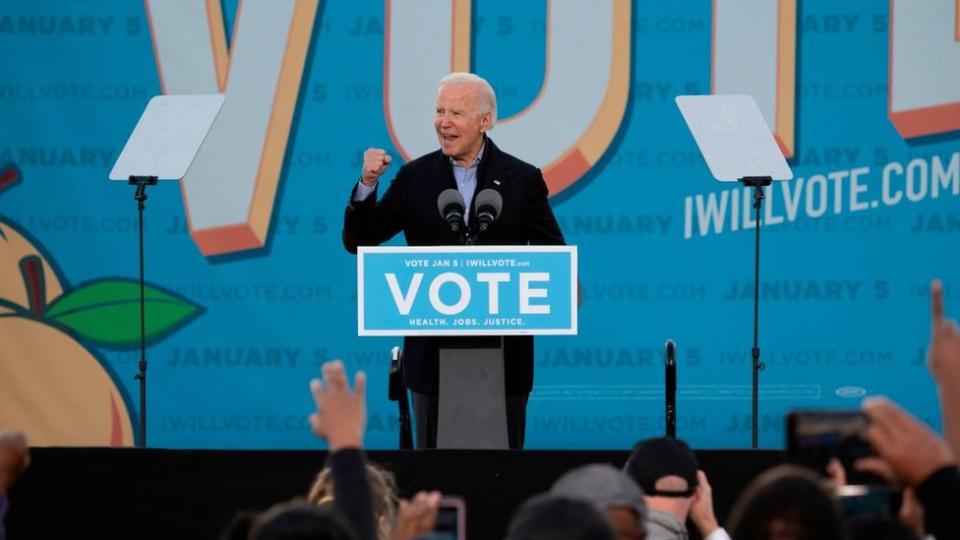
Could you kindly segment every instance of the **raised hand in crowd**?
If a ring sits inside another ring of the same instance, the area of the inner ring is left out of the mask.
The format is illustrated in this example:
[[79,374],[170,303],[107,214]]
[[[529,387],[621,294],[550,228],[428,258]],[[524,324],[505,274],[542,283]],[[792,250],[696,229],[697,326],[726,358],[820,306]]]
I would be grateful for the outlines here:
[[956,321],[945,317],[942,282],[934,280],[930,287],[932,315],[931,322],[931,336],[928,352],[928,367],[937,385],[945,436],[955,456],[960,454],[960,330]]
[[366,405],[365,400],[366,376],[362,371],[355,375],[354,390],[350,389],[343,364],[339,359],[322,364],[323,380],[315,379],[310,382],[310,387],[316,406],[316,412],[309,417],[313,433],[327,441],[332,453],[344,448],[362,448],[366,419]]
[[354,388],[350,388],[342,361],[336,360],[322,364],[322,380],[314,379],[309,383],[317,410],[309,416],[312,429],[317,436],[326,440],[330,450],[328,461],[336,495],[333,504],[347,519],[359,540],[377,540],[377,532],[371,488],[367,478],[366,461],[362,451],[362,446],[366,420],[366,407],[365,398],[366,376],[361,371],[356,374]]
[[947,444],[928,427],[897,405],[884,397],[875,397],[864,400],[863,409],[871,421],[864,433],[865,438],[869,441],[879,457],[875,458],[862,458],[856,462],[856,467],[861,470],[875,473],[890,480],[891,472],[895,476],[894,480],[909,488],[917,486],[939,469],[954,463],[954,458]]
[[[333,503],[348,519],[361,540],[378,538],[370,486],[367,477],[367,470],[361,453],[366,417],[366,405],[365,401],[366,377],[362,371],[355,375],[354,388],[350,388],[343,363],[337,359],[322,365],[323,378],[312,380],[310,386],[317,410],[309,417],[313,433],[327,441],[331,452],[329,460],[334,486]],[[389,540],[411,540],[428,533],[436,523],[440,492],[420,492],[410,501],[401,501],[389,535]]]
[[878,474],[912,489],[917,501],[906,500],[906,505],[915,502],[922,506],[923,517],[919,517],[915,509],[901,507],[901,513],[907,512],[909,524],[916,530],[919,524],[917,519],[925,521],[930,533],[939,538],[954,538],[960,529],[960,515],[955,511],[960,505],[960,474],[949,446],[928,427],[895,404],[883,397],[865,399],[863,409],[871,421],[863,434],[880,457],[859,459],[855,464],[858,469]]
[[422,491],[416,494],[413,499],[400,501],[393,527],[389,536],[389,540],[411,540],[425,536],[434,528],[437,520],[438,508],[442,493],[435,491],[428,492]]
[[712,488],[705,473],[701,470],[698,470],[697,475],[698,481],[697,492],[690,510],[689,517],[700,532],[702,537],[706,538],[720,528],[714,510]]

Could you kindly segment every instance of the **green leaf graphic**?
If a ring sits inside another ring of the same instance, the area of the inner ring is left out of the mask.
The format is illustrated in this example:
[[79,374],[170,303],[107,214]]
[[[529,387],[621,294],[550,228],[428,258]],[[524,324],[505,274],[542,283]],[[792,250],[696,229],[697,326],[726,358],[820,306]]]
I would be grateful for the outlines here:
[[[120,279],[109,279],[83,285],[61,296],[46,309],[45,318],[57,324],[67,327],[85,339],[102,346],[121,348],[139,344],[140,334],[140,299],[139,282]],[[185,324],[203,311],[200,306],[180,296],[162,290],[147,283],[144,291],[146,319],[146,341],[151,342]]]

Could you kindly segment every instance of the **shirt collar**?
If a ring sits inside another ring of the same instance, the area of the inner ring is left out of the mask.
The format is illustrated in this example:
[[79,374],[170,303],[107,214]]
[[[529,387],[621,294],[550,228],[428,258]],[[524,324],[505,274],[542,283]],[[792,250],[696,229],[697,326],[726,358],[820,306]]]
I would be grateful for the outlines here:
[[459,164],[456,159],[452,157],[448,157],[449,162],[455,167],[458,167],[466,169],[476,168],[478,165],[483,155],[485,148],[485,137],[484,141],[475,159],[472,164],[468,167],[464,167]]

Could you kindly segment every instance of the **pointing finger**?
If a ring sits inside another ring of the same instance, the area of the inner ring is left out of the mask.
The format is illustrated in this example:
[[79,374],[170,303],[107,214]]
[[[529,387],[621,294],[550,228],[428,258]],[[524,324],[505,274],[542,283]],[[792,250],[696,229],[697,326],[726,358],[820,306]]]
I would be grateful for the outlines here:
[[932,314],[934,327],[937,327],[942,322],[944,318],[943,295],[942,284],[939,279],[936,279],[931,282],[930,289],[930,293],[932,309]]
[[366,383],[367,381],[365,373],[361,371],[358,371],[355,376],[355,388],[356,398],[365,404]]
[[316,405],[319,407],[320,403],[324,400],[325,395],[322,382],[318,379],[314,379],[310,381],[310,387],[312,395]]
[[342,362],[338,360],[335,360],[330,362],[325,363],[322,367],[324,378],[324,383],[329,390],[335,389],[340,390],[346,387],[346,380],[344,368]]

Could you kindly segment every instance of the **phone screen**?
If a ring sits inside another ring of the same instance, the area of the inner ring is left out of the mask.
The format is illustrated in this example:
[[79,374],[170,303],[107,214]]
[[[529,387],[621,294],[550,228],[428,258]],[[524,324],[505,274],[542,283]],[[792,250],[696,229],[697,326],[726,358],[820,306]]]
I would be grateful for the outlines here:
[[840,488],[833,498],[837,502],[845,517],[868,516],[896,518],[902,500],[902,492],[891,487],[875,486],[845,486]]
[[794,455],[811,454],[826,457],[839,457],[858,458],[873,454],[871,446],[860,435],[869,422],[861,411],[795,411],[788,415],[788,438],[787,442],[788,452]]
[[857,459],[875,454],[870,444],[861,436],[868,423],[868,419],[860,410],[809,410],[791,412],[787,418],[787,445],[788,455],[793,462],[810,467],[824,474],[829,458],[837,458],[846,470],[848,484],[872,484],[883,483],[881,478],[855,470],[853,464]]
[[437,520],[433,530],[428,534],[422,537],[423,540],[465,540],[465,506],[463,500],[458,498],[447,497],[442,499],[438,508]]

